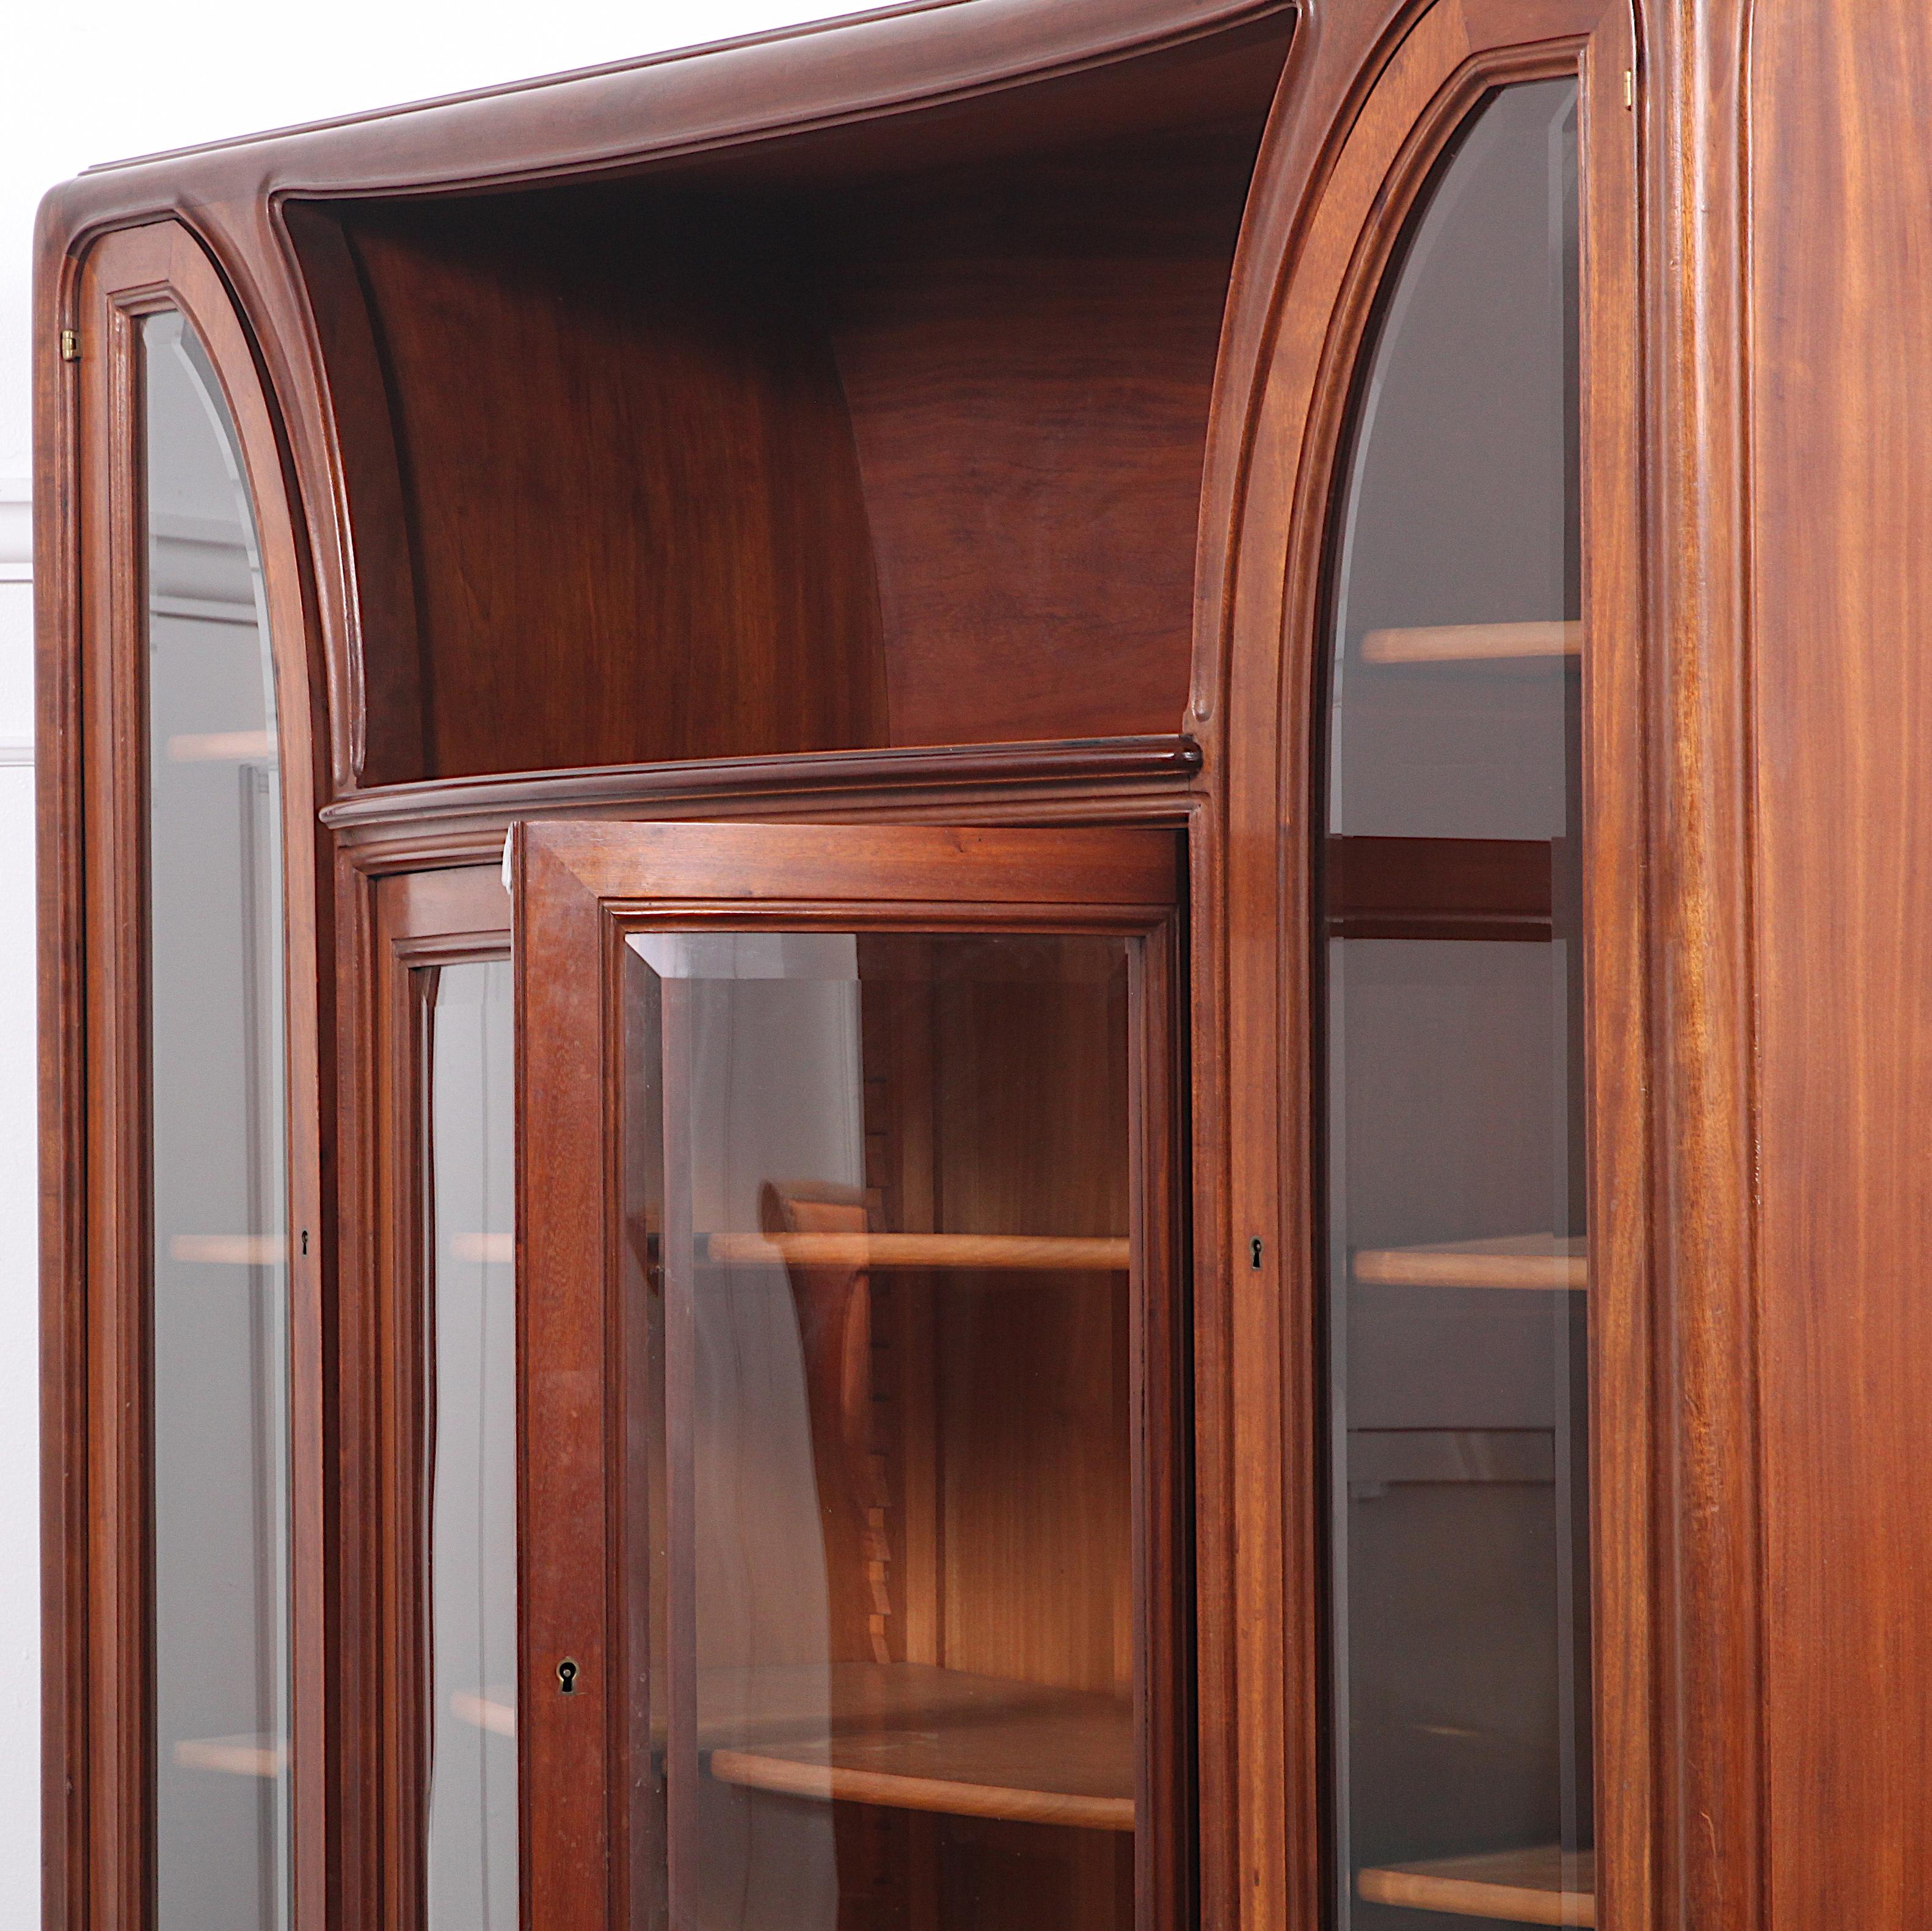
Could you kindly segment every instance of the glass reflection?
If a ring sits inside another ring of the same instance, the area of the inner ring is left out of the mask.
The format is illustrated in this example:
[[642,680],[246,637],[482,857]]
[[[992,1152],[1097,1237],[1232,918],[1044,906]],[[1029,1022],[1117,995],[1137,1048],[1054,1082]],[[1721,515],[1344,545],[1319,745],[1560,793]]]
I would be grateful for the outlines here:
[[429,1491],[428,1606],[430,1763],[428,1838],[428,1918],[433,1931],[512,1931],[519,1921],[516,1743],[515,1318],[513,1258],[514,1134],[512,988],[508,961],[456,963],[422,975],[434,984],[428,1051],[430,1205],[425,1235],[428,1309],[426,1465]]
[[1134,1922],[1135,1680],[1130,1435],[1126,943],[1118,939],[766,933],[651,934],[634,939],[628,969],[630,1298],[657,1404],[645,1480],[652,1665],[634,1732],[651,1765],[639,1828],[662,1847],[635,1921],[775,1931],[896,1926],[1120,1931]]
[[233,428],[203,347],[179,314],[164,312],[142,322],[148,567],[148,864],[153,1253],[152,1352],[156,1919],[161,1931],[279,1927],[286,1920],[288,1431],[280,829],[272,673],[256,534]]
[[1393,271],[1364,382],[1337,517],[1325,875],[1335,1729],[1337,1920],[1354,1931],[1420,1931],[1426,1925],[1592,1923],[1585,1200],[1580,916],[1580,529],[1577,493],[1576,85],[1552,79],[1495,92],[1458,133]]

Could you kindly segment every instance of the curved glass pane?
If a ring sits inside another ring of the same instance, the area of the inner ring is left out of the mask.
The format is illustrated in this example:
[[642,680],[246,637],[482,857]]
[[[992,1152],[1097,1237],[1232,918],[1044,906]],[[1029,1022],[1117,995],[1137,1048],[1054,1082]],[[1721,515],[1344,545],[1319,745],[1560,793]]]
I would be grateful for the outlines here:
[[428,1468],[430,1770],[428,1822],[428,1922],[431,1931],[513,1931],[518,1921],[516,1711],[515,1332],[513,1257],[514,1146],[512,990],[508,961],[452,964],[434,971],[428,1057],[431,1215],[428,1216]]
[[233,428],[203,347],[181,315],[151,315],[142,324],[148,554],[148,860],[153,1254],[152,1367],[156,1911],[160,1931],[283,1925],[286,1916],[288,1438],[286,1412],[288,1255],[285,1207],[280,823],[272,666],[256,532]]
[[1324,898],[1328,970],[1327,1063],[1337,1921],[1354,1931],[1416,1931],[1429,1924],[1592,1922],[1585,1229],[1579,907],[1580,528],[1577,494],[1576,94],[1574,80],[1548,80],[1494,92],[1460,129],[1392,269],[1357,412],[1336,523]]
[[1130,1931],[1136,1924],[1136,1686],[1145,1671],[1135,1613],[1130,940],[1110,935],[811,931],[634,934],[626,962],[628,1309],[650,1417],[638,1444],[634,1606],[652,1663],[633,1685],[632,1756],[639,1890],[632,1924],[772,1931],[940,1927],[966,1931]]

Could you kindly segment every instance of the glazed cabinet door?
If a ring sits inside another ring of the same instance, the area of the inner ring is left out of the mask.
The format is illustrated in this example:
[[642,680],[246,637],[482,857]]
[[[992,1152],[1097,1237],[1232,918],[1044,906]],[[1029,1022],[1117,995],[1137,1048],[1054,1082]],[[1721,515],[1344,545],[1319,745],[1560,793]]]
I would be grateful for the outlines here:
[[1172,1204],[1179,842],[1170,832],[736,825],[521,826],[515,841],[521,1406],[521,1741],[527,1922],[540,1930],[836,1931],[861,1927],[1166,1931],[1186,1921],[1190,1887],[1182,1297]]
[[314,1109],[310,796],[301,589],[275,429],[247,340],[217,272],[185,229],[164,223],[106,237],[78,265],[59,382],[43,392],[53,477],[77,505],[74,553],[56,547],[40,607],[46,1456],[48,1918],[177,1931],[215,1924],[281,1931],[313,1903],[322,1839],[316,1548],[314,1140]]
[[1234,842],[1265,811],[1288,894],[1280,924],[1282,1105],[1262,1138],[1234,1131],[1237,1213],[1280,1214],[1288,1264],[1280,1301],[1288,1587],[1278,1600],[1292,1795],[1279,1855],[1293,1921],[1350,1931],[1423,1931],[1454,1924],[1643,1926],[1649,1878],[1646,1449],[1641,643],[1634,568],[1631,250],[1636,80],[1628,12],[1599,0],[1473,1],[1419,8],[1400,47],[1384,53],[1352,21],[1312,54],[1311,130],[1332,105],[1340,131],[1286,288],[1256,472],[1298,435],[1296,508],[1256,503],[1243,544],[1280,532],[1290,568],[1260,601],[1258,565],[1236,621],[1255,652],[1234,674],[1282,680],[1271,742],[1233,751]]
[[1360,1931],[1400,1931],[1431,1912],[1505,1922],[1587,1923],[1594,1907],[1589,1594],[1588,1248],[1581,894],[1580,581],[1578,504],[1576,79],[1556,74],[1491,90],[1457,126],[1384,279],[1385,311],[1366,359],[1336,514],[1323,886],[1328,1300],[1336,1864],[1347,1881],[1340,1914]]

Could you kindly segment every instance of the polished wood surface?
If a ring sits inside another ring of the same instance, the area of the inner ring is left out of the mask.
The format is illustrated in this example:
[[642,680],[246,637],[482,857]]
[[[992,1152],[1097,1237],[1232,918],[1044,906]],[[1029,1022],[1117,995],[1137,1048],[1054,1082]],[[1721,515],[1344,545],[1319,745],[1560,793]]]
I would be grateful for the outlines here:
[[748,232],[748,212],[710,204],[611,209],[544,197],[346,207],[339,215],[380,347],[412,564],[424,764],[364,773],[366,780],[859,747],[886,741],[884,671],[867,527],[838,375],[782,229]]
[[1325,839],[1324,893],[1329,937],[1348,939],[1548,940],[1552,932],[1555,846],[1538,841],[1441,838],[1332,835]]
[[943,925],[965,924],[984,908],[1031,907],[1046,926],[1082,925],[1172,903],[1181,883],[1180,850],[1172,835],[1149,829],[1072,826],[1054,829],[976,826],[567,823],[519,825],[512,833],[511,853],[562,871],[593,903],[664,909],[688,925],[712,915],[814,909],[810,923],[858,916],[853,907],[916,904],[970,908],[943,918]]
[[[624,226],[650,226],[657,189],[632,184],[655,163],[687,210],[686,229],[714,227],[700,176],[732,197],[731,228],[777,239],[734,262],[721,241],[725,280],[764,274],[754,257],[772,255],[769,303],[795,305],[783,257],[795,258],[825,221],[789,208],[803,186],[833,218],[855,184],[899,180],[964,165],[996,170],[1084,142],[1245,125],[1252,141],[1274,90],[1292,10],[1282,0],[992,0],[962,11],[925,1],[852,21],[98,172],[52,198],[42,235],[43,286],[56,287],[63,257],[101,227],[184,205],[176,184],[192,175],[192,217],[260,331],[294,459],[304,475],[340,476],[304,503],[310,520],[319,632],[316,688],[326,692],[338,794],[363,782],[421,776],[440,754],[424,737],[447,712],[451,754],[500,733],[496,769],[530,761],[556,730],[580,737],[542,762],[634,760],[607,739],[624,735],[652,756],[676,754],[622,681],[621,661],[658,661],[727,620],[716,609],[655,637],[622,634],[625,587],[674,603],[679,571],[642,575],[635,534],[599,499],[644,497],[680,516],[674,487],[628,463],[584,397],[608,391],[634,418],[653,392],[640,342],[674,346],[678,307],[708,298],[686,283],[610,300],[639,251],[597,245],[571,252],[561,232],[526,242],[538,282],[556,263],[550,309],[539,287],[493,284],[481,262],[464,268],[461,233],[486,216],[465,199],[418,198],[411,190],[575,180]],[[714,475],[771,478],[777,498],[739,497],[742,541],[693,521],[689,532],[710,556],[742,553],[753,622],[767,643],[850,592],[863,602],[862,529],[842,517],[850,505],[794,491],[786,509],[787,449],[837,466],[836,395],[809,370],[824,361],[806,325],[782,341],[749,312],[721,316],[722,338],[688,345],[720,403],[773,430],[770,443],[724,450],[692,422],[686,455]],[[514,531],[520,514],[504,477],[436,397],[491,392],[555,493],[551,508],[610,591],[544,583],[538,557],[488,554],[469,541],[412,464],[412,409],[482,491],[489,520]],[[563,647],[544,634],[510,634],[506,598],[532,611],[581,612],[616,659],[572,662],[608,699],[599,716],[564,694],[528,687],[532,715],[493,720],[456,715],[422,647],[430,631],[448,647],[458,687],[514,688],[520,672],[465,657],[462,586],[443,567],[460,556],[494,594],[470,616],[500,636],[514,660]],[[386,215],[430,239],[416,311],[390,340],[374,283],[344,226],[344,210],[382,225]],[[1218,298],[1188,296],[1194,366],[1162,371],[1144,388],[1191,397],[1196,469]],[[801,549],[788,556],[782,581],[760,583],[760,527],[842,532],[824,552]],[[497,198],[508,252],[520,224],[569,229],[550,190]],[[1121,472],[1128,488],[1165,470],[1160,527],[1192,514],[1180,501],[1186,457],[1167,452]],[[796,719],[865,695],[778,691],[754,678],[746,722],[773,703]],[[1244,182],[1225,175],[1214,200],[1192,210],[1210,252],[1229,244]],[[1107,499],[1040,527],[1104,561]],[[442,277],[487,312],[445,331],[431,311]],[[420,406],[386,392],[395,370],[424,339],[438,353],[414,363],[425,385]],[[716,719],[684,712],[692,748],[716,752],[734,692]],[[530,440],[539,394],[576,427],[539,443]],[[1103,217],[1131,233],[1138,200],[1160,201],[1161,183],[1125,195]],[[1163,688],[1178,693],[1186,640],[1176,631]],[[1159,223],[1147,226],[1150,292],[1162,279]],[[1136,332],[1118,305],[1102,319],[1125,343]],[[830,663],[863,638],[820,634]],[[1172,581],[1172,565],[1143,553],[1125,559]],[[652,311],[672,310],[670,337],[651,334]],[[1084,706],[1078,684],[1062,679],[1055,697]],[[579,327],[560,316],[573,298],[587,304]],[[1108,413],[1089,430],[1104,439],[1115,433]],[[749,354],[729,367],[724,346],[735,341]]]
[[1357,1874],[1357,1890],[1364,1900],[1418,1911],[1546,1926],[1595,1926],[1599,1921],[1595,1907],[1593,1853],[1567,1855],[1557,1846],[1507,1851],[1364,1870]]
[[1358,1249],[1351,1264],[1352,1276],[1358,1284],[1486,1288],[1506,1289],[1582,1289],[1588,1285],[1587,1242],[1580,1237],[1560,1240],[1546,1234],[1503,1237],[1394,1249]]
[[[1726,1064],[1750,1100],[1756,1132],[1708,1181],[1750,1264],[1747,1279],[1694,1276],[1718,1256],[1685,1255],[1686,1289],[1720,1302],[1730,1358],[1755,1372],[1761,1459],[1755,1492],[1759,1629],[1742,1624],[1752,1598],[1742,1588],[1709,1603],[1737,1693],[1762,1695],[1760,1841],[1765,1913],[1779,1927],[1913,1923],[1932,1898],[1932,1822],[1917,1796],[1932,1774],[1932,1636],[1919,1608],[1932,1582],[1932,1421],[1919,1369],[1932,1341],[1921,1258],[1932,1237],[1932,1016],[1926,880],[1932,821],[1924,764],[1932,700],[1923,613],[1932,585],[1923,505],[1932,470],[1932,427],[1918,402],[1928,375],[1927,266],[1918,212],[1932,190],[1932,156],[1900,133],[1932,82],[1932,16],[1908,0],[1874,0],[1836,24],[1794,9],[1758,7],[1737,106],[1750,130],[1739,167],[1749,271],[1730,307],[1709,317],[1713,352],[1744,358],[1738,468],[1716,464],[1698,499],[1712,543],[1706,598],[1724,597],[1724,625],[1700,641],[1724,679],[1712,698],[1750,692],[1748,742],[1708,741],[1737,810],[1713,830],[1747,840],[1749,881],[1716,877],[1724,942],[1744,946],[1751,1002]],[[1705,60],[1740,22],[1731,7],[1716,7]]]
[[[51,1930],[140,1927],[146,1762],[140,1537],[137,832],[128,316],[172,289],[208,335],[246,448],[280,651],[297,1264],[296,1931],[414,1923],[400,1506],[379,1297],[406,1279],[371,948],[380,880],[426,910],[459,877],[473,896],[524,817],[925,817],[1186,825],[1190,882],[1190,1455],[1141,1473],[1194,1502],[1174,1587],[1192,1595],[1195,1650],[1168,1657],[1168,1705],[1198,1697],[1198,1796],[1141,1801],[1138,1838],[1202,1819],[1196,1900],[1210,1931],[1282,1931],[1324,1909],[1314,878],[1340,881],[1358,936],[1445,936],[1473,901],[1435,892],[1401,855],[1307,848],[1334,460],[1376,289],[1450,129],[1501,79],[1578,70],[1583,81],[1585,640],[1580,653],[1591,772],[1592,1357],[1601,1915],[1618,1931],[1826,1931],[1916,1923],[1931,1881],[1917,1603],[1932,1573],[1914,1364],[1920,1069],[1920,148],[1908,138],[1928,84],[1928,24],[1904,0],[1852,9],[1688,0],[1643,15],[1592,0],[972,0],[109,169],[56,191],[36,240],[46,1910]],[[653,308],[615,264],[532,232],[530,211],[582,199],[646,231],[651,208],[810,214],[757,280],[778,322],[689,344],[748,286],[694,241],[677,257],[701,286]],[[730,537],[628,472],[585,400],[609,383],[623,422],[698,434],[639,364],[686,353],[699,391],[758,447],[700,451],[704,475],[751,505]],[[696,637],[742,639],[754,672],[704,715],[653,709],[646,684]],[[1490,937],[1541,939],[1552,929],[1546,852],[1492,866]],[[1421,677],[1571,637],[1396,631],[1376,647]],[[487,361],[513,463],[463,419],[462,380]],[[483,210],[550,297],[500,284]],[[500,916],[445,907],[444,938],[500,947]],[[640,564],[633,516],[688,553],[657,581]],[[905,750],[913,737],[998,730],[1060,742]],[[541,518],[572,561],[548,580],[522,535]],[[931,1566],[935,1510],[905,1523],[898,1561]],[[850,675],[787,685],[785,648]],[[782,759],[710,753],[867,739]],[[936,902],[956,902],[936,853],[920,870]],[[693,903],[720,904],[701,866],[682,873]],[[682,625],[680,583],[716,594]]]
[[[1258,166],[1232,283],[1205,478],[1190,728],[1202,739],[1220,826],[1205,892],[1225,925],[1225,1007],[1196,1058],[1234,1072],[1222,1088],[1196,1084],[1194,1132],[1226,1150],[1197,1180],[1196,1213],[1214,1222],[1196,1288],[1229,1270],[1213,1345],[1226,1362],[1228,1405],[1210,1472],[1231,1524],[1215,1553],[1229,1598],[1202,1601],[1204,1681],[1232,1687],[1238,1712],[1224,1747],[1202,1756],[1203,1812],[1229,1821],[1203,1839],[1203,1910],[1246,1925],[1318,1924],[1331,1907],[1323,1655],[1305,1636],[1328,1615],[1325,1382],[1310,1338],[1323,1332],[1329,1277],[1318,1236],[1327,1181],[1316,1137],[1326,1113],[1313,1048],[1326,934],[1314,928],[1318,853],[1310,848],[1328,775],[1321,716],[1337,458],[1354,411],[1358,365],[1405,220],[1462,119],[1492,85],[1568,73],[1580,77],[1582,209],[1585,707],[1592,781],[1589,850],[1608,853],[1590,888],[1619,909],[1640,902],[1644,770],[1636,567],[1634,124],[1622,108],[1624,73],[1636,68],[1628,10],[1593,0],[1474,0],[1420,7],[1373,1],[1305,16]],[[1641,920],[1614,916],[1592,929],[1594,1225],[1618,1225],[1592,1249],[1599,1401],[1598,1570],[1617,1600],[1599,1618],[1598,1777],[1616,1907],[1646,1926],[1653,1873],[1654,1705],[1648,1623],[1655,1569],[1648,1435],[1652,1396],[1642,1202],[1648,1159],[1642,1104],[1646,1013]]]
[[[612,1321],[601,1281],[607,1165],[583,1123],[606,1114],[596,1022],[614,934],[656,922],[837,929],[898,928],[1144,934],[1130,1065],[1095,1081],[1094,1000],[1055,1002],[1030,982],[988,982],[965,1000],[898,1000],[895,1028],[866,1034],[868,1191],[862,1198],[782,1183],[767,1192],[759,1245],[890,1237],[805,1223],[871,1210],[871,1189],[914,1231],[939,1197],[969,1225],[1038,1225],[1045,1200],[1118,1225],[1131,1171],[1144,1273],[1132,1300],[1112,1272],[1060,1273],[1056,1288],[1007,1297],[990,1323],[984,1288],[947,1287],[928,1248],[918,1270],[873,1273],[806,1247],[788,1258],[794,1294],[865,1311],[862,1346],[846,1316],[826,1322],[823,1363],[808,1348],[814,1454],[822,1470],[859,1471],[859,1510],[819,1489],[826,1561],[855,1537],[868,1591],[827,1603],[836,1678],[869,1663],[862,1689],[904,1711],[889,1722],[826,1720],[824,1670],[794,1672],[804,1734],[774,1736],[756,1670],[740,1669],[736,1714],[719,1705],[722,1629],[698,1667],[673,1658],[668,1747],[675,1757],[710,1749],[716,1781],[744,1792],[815,1796],[874,1811],[1077,1824],[1102,1834],[1138,1816],[1136,1885],[1148,1924],[1176,1924],[1186,1900],[1185,1640],[1171,1553],[1181,1531],[1171,1464],[1176,1410],[1164,1172],[1172,1142],[1156,1122],[1119,1146],[1120,1125],[1168,1099],[1169,926],[1180,884],[1172,834],[1090,828],[1026,832],[928,827],[554,824],[517,831],[525,1427],[558,1451],[524,1464],[526,1665],[519,1716],[531,1882],[548,1923],[595,1922],[598,1899],[584,1879],[610,1858],[631,1884],[642,1860],[607,1684],[628,1681],[629,1630],[605,1615],[610,1485],[626,1479],[605,1457],[604,1380]],[[1119,1150],[1074,1190],[1022,1153],[1050,1114],[1053,1144],[1072,1149],[1105,1117]],[[1037,1357],[1066,1363],[1063,1396],[1042,1404],[1012,1364]],[[668,1482],[676,1493],[694,1422],[673,1408]],[[990,1479],[1015,1456],[1063,1472],[1057,1483]],[[542,1693],[560,1654],[580,1665],[570,1699]],[[1111,1876],[1095,1894],[1096,1926],[1116,1922],[1122,1899]],[[1126,1714],[1126,1751],[1093,1755]],[[668,1271],[667,1323],[686,1297]],[[712,1429],[707,1453],[734,1452]]]
[[43,1909],[50,1925],[98,1915],[142,1924],[153,1887],[149,1251],[146,929],[147,578],[140,370],[140,319],[162,308],[182,312],[206,346],[232,422],[254,515],[274,667],[282,798],[280,859],[286,913],[289,1224],[302,1236],[290,1261],[290,1506],[292,1756],[290,1849],[292,1909],[320,1922],[344,1822],[325,1765],[341,1610],[331,1537],[336,1504],[326,1474],[335,1405],[328,1373],[322,1097],[328,1057],[320,1031],[331,908],[318,883],[315,760],[322,756],[322,693],[308,680],[304,586],[274,414],[228,289],[186,228],[161,222],[106,237],[86,256],[43,269],[41,299],[58,303],[92,347],[77,363],[36,357],[37,750],[42,1039],[40,1108],[43,1489]]
[[[1209,397],[1228,274],[1259,128],[1258,114],[1246,124],[1034,157],[999,168],[907,179],[840,200],[829,240],[830,330],[852,419],[878,574],[892,744],[1128,735],[1173,729],[1182,714],[1190,657],[1193,547]],[[1104,678],[1069,678],[1069,662],[1105,662]]]

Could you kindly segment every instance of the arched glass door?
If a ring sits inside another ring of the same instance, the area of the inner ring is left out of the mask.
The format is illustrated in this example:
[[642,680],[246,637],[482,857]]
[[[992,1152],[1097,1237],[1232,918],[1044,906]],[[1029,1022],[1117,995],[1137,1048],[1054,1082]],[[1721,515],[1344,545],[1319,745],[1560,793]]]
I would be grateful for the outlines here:
[[1407,1931],[1445,1923],[1592,1923],[1586,1198],[1582,985],[1576,82],[1557,77],[1496,88],[1456,132],[1386,277],[1334,517],[1323,862],[1336,1861],[1337,1922],[1356,1931]]

